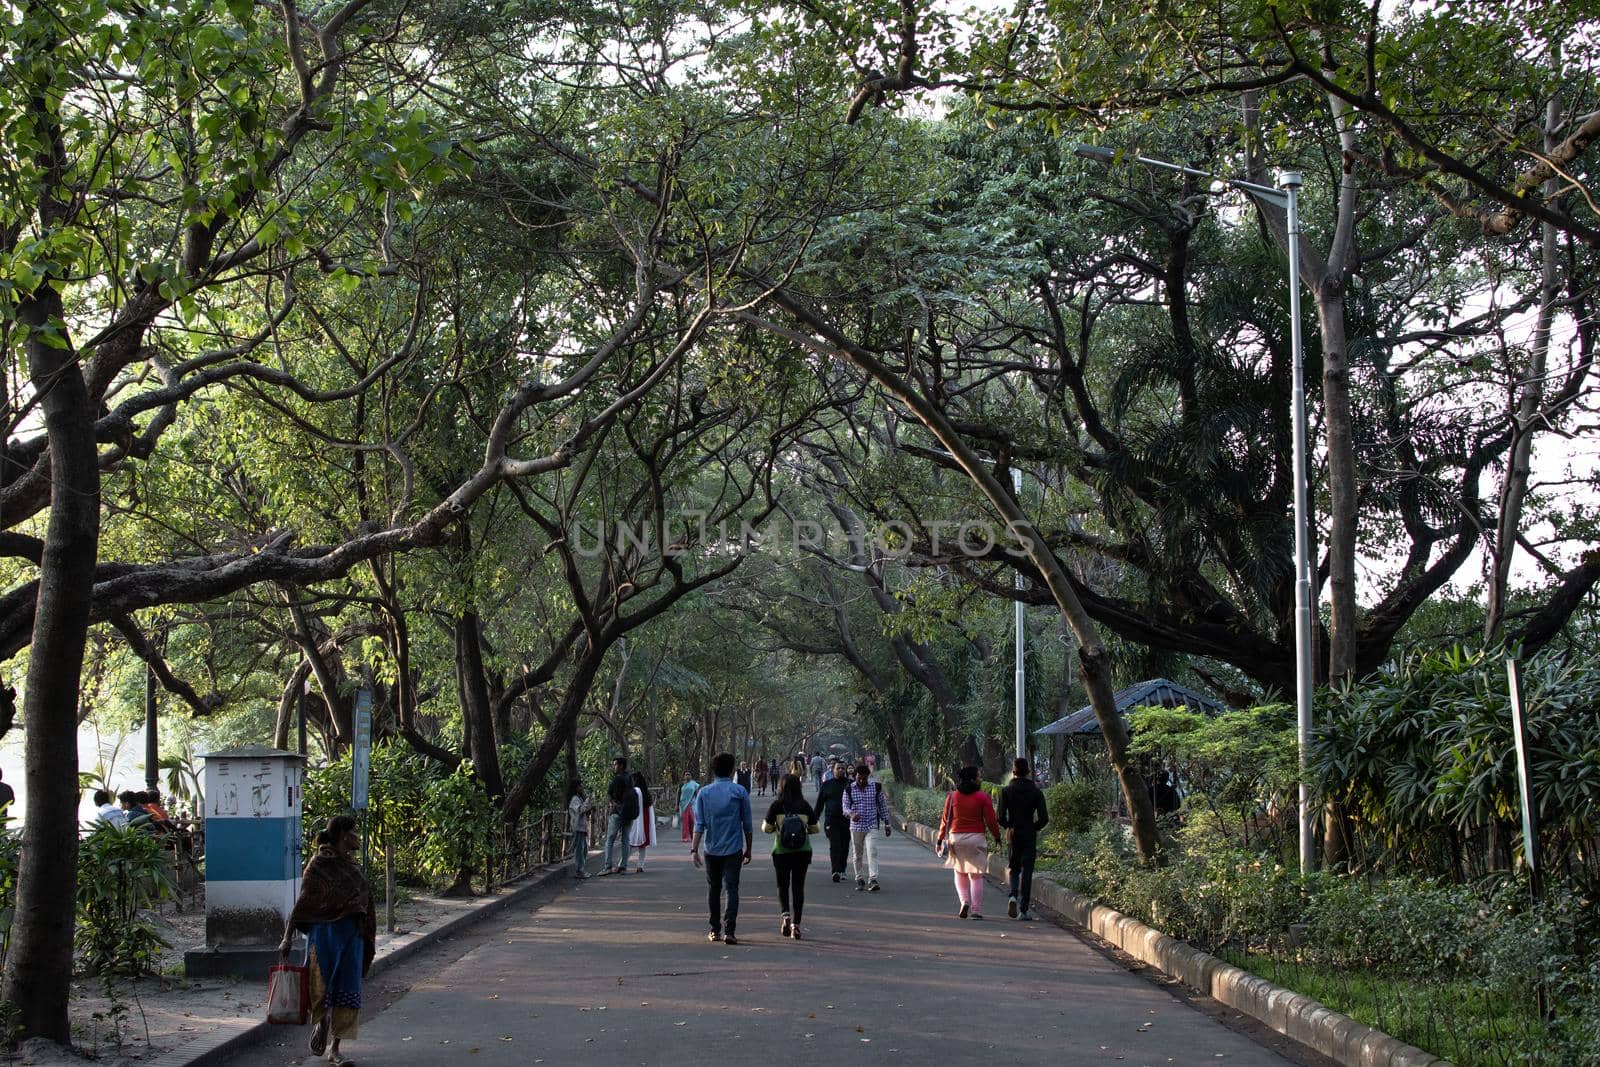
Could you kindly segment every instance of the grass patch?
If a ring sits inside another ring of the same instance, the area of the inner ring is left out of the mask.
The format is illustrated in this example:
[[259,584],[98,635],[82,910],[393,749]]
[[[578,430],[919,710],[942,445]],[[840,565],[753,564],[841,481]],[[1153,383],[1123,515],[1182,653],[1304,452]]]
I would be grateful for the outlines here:
[[1473,980],[1430,981],[1409,977],[1393,977],[1226,949],[1219,953],[1219,957],[1268,981],[1315,999],[1329,1008],[1464,1067],[1507,1067],[1512,1064],[1552,1062],[1532,1051],[1548,1037],[1538,1019],[1535,993],[1530,988],[1525,1004],[1487,990]]

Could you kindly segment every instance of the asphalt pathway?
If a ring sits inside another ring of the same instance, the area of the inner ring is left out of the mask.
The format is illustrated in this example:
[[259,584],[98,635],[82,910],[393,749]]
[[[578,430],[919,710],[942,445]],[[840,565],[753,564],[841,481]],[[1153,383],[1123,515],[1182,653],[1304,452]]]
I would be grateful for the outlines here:
[[[743,871],[738,946],[706,942],[705,883],[673,831],[664,828],[642,874],[588,878],[544,904],[487,921],[465,940],[465,950],[409,968],[404,985],[368,997],[360,1038],[342,1050],[355,1064],[693,1064],[942,1063],[1209,1065],[1280,1065],[1292,1062],[1122,967],[1051,921],[1023,924],[1005,918],[1005,893],[991,884],[985,900],[986,921],[958,920],[951,878],[927,849],[898,833],[882,844],[880,893],[856,892],[852,881],[830,882],[824,841],[809,873],[803,942],[780,938],[769,838],[758,834],[755,861]],[[286,1041],[242,1053],[229,1061],[243,1065],[301,1063],[304,1031],[285,1031]]]

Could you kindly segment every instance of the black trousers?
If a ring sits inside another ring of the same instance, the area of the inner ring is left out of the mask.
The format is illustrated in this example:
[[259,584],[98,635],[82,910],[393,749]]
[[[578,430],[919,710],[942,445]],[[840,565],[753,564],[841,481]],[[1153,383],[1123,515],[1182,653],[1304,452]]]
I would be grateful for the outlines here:
[[[743,860],[742,852],[723,856],[705,855],[704,860],[708,886],[708,905],[710,926],[713,931],[734,935],[739,907],[739,889]],[[726,907],[723,906],[723,895],[726,891]]]
[[781,911],[790,915],[794,923],[800,923],[804,902],[804,887],[807,870],[812,858],[811,850],[791,853],[775,853],[772,858],[775,870]]
[[826,827],[826,833],[829,843],[831,873],[843,874],[846,869],[851,843],[849,820],[842,818],[830,819]]
[[1012,841],[1008,851],[1009,885],[1010,896],[1017,898],[1021,911],[1029,910],[1031,899],[1031,887],[1037,852],[1037,839],[1019,840]]

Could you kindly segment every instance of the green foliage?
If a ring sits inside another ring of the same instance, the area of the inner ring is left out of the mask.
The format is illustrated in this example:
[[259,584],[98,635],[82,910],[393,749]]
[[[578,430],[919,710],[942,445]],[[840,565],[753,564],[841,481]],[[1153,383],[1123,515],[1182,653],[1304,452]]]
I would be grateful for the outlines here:
[[[1065,883],[1167,933],[1189,941],[1431,1051],[1460,1053],[1458,1062],[1493,1063],[1511,1044],[1552,1057],[1529,1062],[1586,1062],[1581,1053],[1600,1026],[1600,956],[1593,951],[1600,925],[1592,900],[1572,886],[1558,886],[1540,907],[1531,906],[1526,886],[1509,880],[1485,886],[1450,885],[1417,878],[1370,879],[1320,871],[1305,879],[1270,856],[1237,849],[1177,850],[1165,867],[1147,866],[1134,859],[1121,826],[1104,821],[1074,838],[1059,873]],[[1490,1016],[1479,1048],[1462,1041],[1449,1050],[1438,1047],[1429,1016],[1455,997],[1461,1026],[1477,1025],[1461,997],[1471,989],[1477,1014]],[[1531,990],[1542,984],[1551,992],[1562,1025],[1548,1030],[1533,1017]],[[1377,983],[1393,1003],[1373,1006],[1372,983]]]
[[21,845],[21,833],[6,826],[0,828],[0,968],[3,966],[8,955],[15,916],[18,865]]
[[77,952],[86,973],[138,975],[152,972],[166,943],[142,912],[174,891],[168,857],[160,836],[137,829],[98,823],[79,843]]
[[426,833],[419,853],[424,870],[438,877],[448,877],[478,865],[490,853],[498,823],[497,810],[473,772],[470,763],[463,761],[455,772],[432,781],[426,788],[422,812]]
[[1045,833],[1052,838],[1085,832],[1104,814],[1111,801],[1105,783],[1085,778],[1059,782],[1046,788],[1044,794],[1050,822]]
[[[1493,826],[1520,841],[1519,800],[1507,678],[1502,661],[1486,653],[1454,649],[1414,653],[1363,683],[1323,694],[1307,767],[1317,793],[1344,805],[1356,824],[1361,858],[1370,863],[1392,863],[1444,874],[1487,870],[1496,862],[1477,841]],[[1545,863],[1550,867],[1589,862],[1588,842],[1600,831],[1600,660],[1540,656],[1524,665],[1523,673],[1533,786],[1544,830]]]

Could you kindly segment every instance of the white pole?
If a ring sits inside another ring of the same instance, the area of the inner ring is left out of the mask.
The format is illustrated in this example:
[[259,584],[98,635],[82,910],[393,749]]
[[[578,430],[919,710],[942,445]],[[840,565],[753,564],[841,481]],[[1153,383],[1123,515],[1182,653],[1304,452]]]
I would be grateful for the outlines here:
[[1313,866],[1313,822],[1309,789],[1305,773],[1312,722],[1313,667],[1312,644],[1312,593],[1308,493],[1307,411],[1305,390],[1299,290],[1298,247],[1300,232],[1297,195],[1303,183],[1300,172],[1284,171],[1279,174],[1279,186],[1286,192],[1287,252],[1289,263],[1290,319],[1292,354],[1292,389],[1294,505],[1296,694],[1298,758],[1301,777],[1299,788],[1299,855],[1302,874],[1308,874]]
[[[1015,755],[1019,758],[1028,758],[1027,743],[1025,699],[1025,643],[1024,606],[1019,596],[1014,606],[1015,644]],[[1014,494],[1020,506],[1021,480],[1021,471],[1013,466],[1012,473]],[[1022,572],[1018,569],[1014,575],[1014,588],[1020,592],[1024,585]]]

